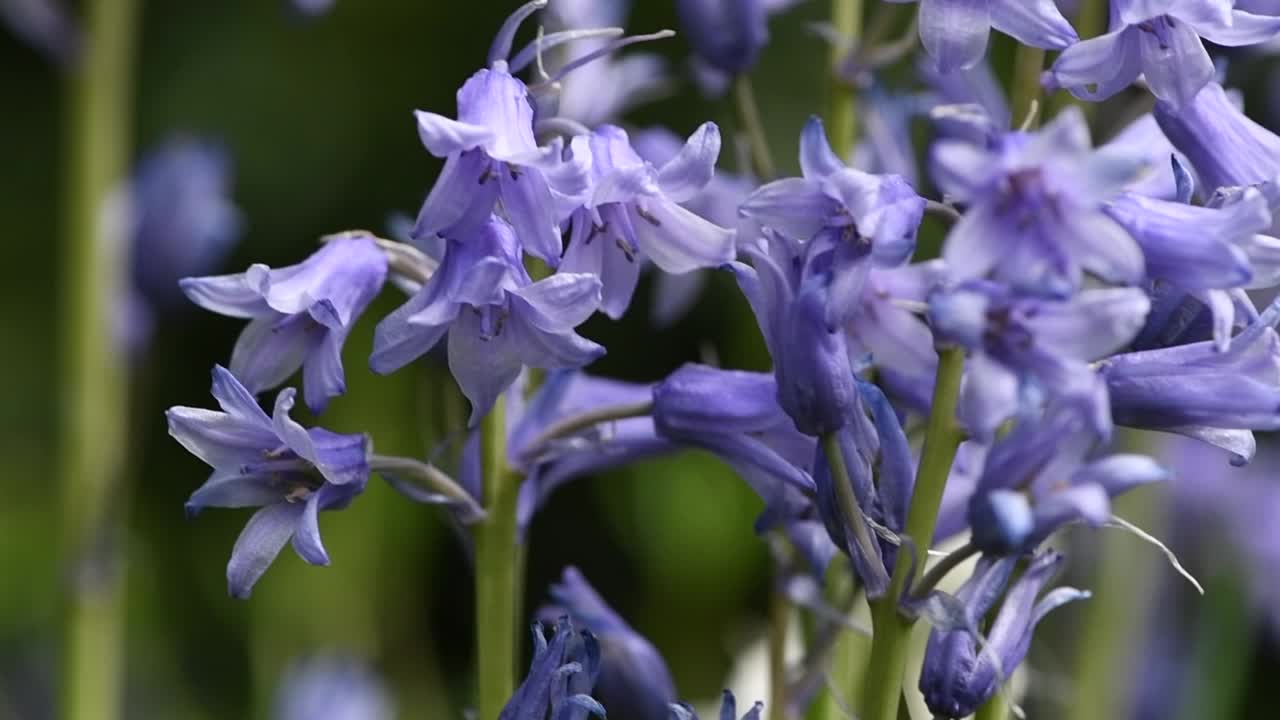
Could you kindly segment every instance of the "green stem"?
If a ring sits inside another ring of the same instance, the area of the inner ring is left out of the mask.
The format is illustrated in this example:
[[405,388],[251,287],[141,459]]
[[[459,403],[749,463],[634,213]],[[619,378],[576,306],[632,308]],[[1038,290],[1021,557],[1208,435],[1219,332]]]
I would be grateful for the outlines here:
[[[923,559],[932,538],[943,493],[954,457],[964,434],[954,420],[964,362],[963,349],[951,347],[941,351],[924,445],[906,525],[906,536],[917,543],[916,553]],[[864,685],[862,720],[896,720],[911,630],[913,622],[898,612],[897,601],[911,582],[912,560],[904,547],[897,555],[889,592],[882,598],[872,604],[873,635],[872,652]]]
[[528,459],[536,458],[548,445],[556,440],[573,435],[599,424],[650,415],[653,409],[652,399],[635,403],[602,407],[571,416],[551,425],[542,433],[529,443],[521,456]]
[[850,160],[857,135],[856,90],[836,73],[846,51],[857,48],[861,38],[862,24],[862,0],[832,0],[831,21],[837,35],[849,43],[848,47],[833,46],[831,54],[830,106],[827,121],[827,129],[833,150],[840,159],[846,162]]
[[830,468],[841,512],[852,531],[854,544],[861,549],[863,557],[877,557],[876,542],[867,523],[853,490],[844,456],[841,451],[837,433],[828,433],[822,437],[823,449]]
[[482,481],[483,501],[487,514],[487,518],[474,526],[475,554],[475,589],[477,641],[478,705],[480,718],[496,718],[514,690],[516,635],[516,617],[519,589],[517,585],[519,556],[516,539],[516,501],[519,479],[508,467],[506,453],[506,429],[504,399],[500,398],[482,422],[481,431],[483,477]]
[[956,568],[966,560],[979,552],[977,548],[971,543],[967,543],[948,554],[921,576],[920,580],[912,588],[912,593],[915,598],[922,599],[941,582],[950,571]]
[[1033,107],[1038,104],[1042,93],[1041,76],[1045,60],[1045,50],[1025,45],[1019,45],[1016,51],[1010,97],[1011,123],[1015,128],[1024,126],[1029,130],[1039,125],[1039,116],[1043,115],[1044,108],[1040,108],[1036,118],[1029,117]]
[[124,663],[124,541],[121,488],[127,443],[128,371],[114,332],[113,314],[127,277],[124,239],[108,235],[121,224],[103,222],[108,196],[126,175],[129,155],[136,6],[134,0],[96,0],[86,3],[84,52],[70,82],[65,209],[67,220],[61,280],[63,294],[61,373],[62,423],[61,471],[63,556],[72,586],[67,594],[60,713],[66,720],[113,720],[122,714],[122,680]]
[[787,679],[786,656],[787,637],[792,611],[791,604],[781,588],[775,587],[771,592],[769,604],[769,617],[770,623],[768,644],[770,693],[767,711],[769,720],[787,720]]
[[740,123],[749,140],[750,154],[753,170],[758,179],[765,181],[773,178],[776,173],[771,151],[749,76],[743,73],[735,78],[734,92]]

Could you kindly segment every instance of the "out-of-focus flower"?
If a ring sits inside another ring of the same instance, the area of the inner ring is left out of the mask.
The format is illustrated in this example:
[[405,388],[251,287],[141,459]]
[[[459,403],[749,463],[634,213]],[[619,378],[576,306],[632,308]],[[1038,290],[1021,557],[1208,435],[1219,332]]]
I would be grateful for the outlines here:
[[584,630],[575,630],[569,618],[560,618],[550,643],[545,636],[540,622],[533,625],[534,655],[528,674],[499,714],[498,720],[519,720],[549,717],[559,720],[583,720],[592,715],[604,718],[606,714],[604,707],[590,695],[599,675],[601,658],[600,647],[594,635]]
[[949,235],[942,252],[949,271],[960,280],[987,276],[1031,294],[1067,295],[1079,288],[1086,270],[1116,283],[1135,284],[1143,277],[1143,257],[1137,242],[1101,209],[1142,169],[1141,158],[1116,152],[1091,151],[1087,123],[1077,108],[1070,108],[1038,133],[1012,132],[999,139],[995,147],[987,148],[956,140],[941,140],[933,147],[934,178],[949,196],[969,207]]
[[340,655],[321,655],[290,666],[276,694],[274,719],[282,720],[394,720],[394,708],[388,691],[378,676],[363,663],[353,658]]
[[1053,532],[1067,523],[1082,520],[1097,526],[1111,519],[1110,499],[1138,486],[1167,479],[1167,472],[1148,456],[1117,453],[1096,459],[1089,458],[1100,438],[1075,408],[1058,406],[1050,408],[1042,419],[1023,419],[1008,436],[996,442],[987,456],[981,476],[969,500],[968,517],[974,547],[991,554],[1016,554],[1031,551]]
[[[1023,44],[1050,50],[1062,50],[1078,41],[1078,35],[1051,0],[924,0],[919,10],[919,34],[925,49],[944,73],[973,66],[984,57],[991,28],[1009,35]],[[908,3],[916,0],[887,0],[898,3]]]
[[381,321],[376,330],[370,365],[376,373],[390,373],[427,352],[448,333],[449,367],[472,406],[470,425],[476,424],[525,367],[552,369],[584,366],[604,354],[604,348],[577,335],[573,329],[587,319],[600,303],[600,280],[589,274],[559,273],[533,283],[521,262],[520,246],[513,227],[494,215],[487,224],[464,241],[449,239],[445,255],[437,271],[410,300]]
[[719,129],[714,123],[705,123],[691,136],[678,154],[658,168],[643,160],[630,145],[626,132],[615,126],[605,125],[586,138],[574,138],[574,152],[590,153],[592,189],[585,205],[573,212],[569,247],[561,265],[565,272],[586,272],[599,276],[603,287],[602,312],[614,319],[620,318],[629,304],[637,282],[642,258],[649,258],[663,271],[679,274],[726,263],[734,259],[734,233],[716,225],[678,204],[699,195],[712,179],[720,147]]
[[1116,424],[1176,433],[1196,438],[1228,450],[1237,464],[1248,461],[1256,447],[1251,430],[1280,430],[1280,338],[1271,327],[1277,309],[1273,308],[1233,339],[1228,350],[1221,351],[1213,341],[1208,341],[1116,355],[1102,362],[1100,371],[1107,384]]
[[1174,107],[1186,106],[1215,77],[1214,65],[1200,38],[1225,46],[1240,46],[1260,43],[1280,35],[1280,18],[1258,15],[1233,8],[1234,3],[1227,0],[1173,0],[1169,2],[1153,2],[1149,0],[1114,0],[1110,7],[1110,33],[1082,41],[1065,49],[1046,74],[1046,79],[1054,86],[1066,88],[1078,97],[1091,100],[1103,100],[1125,88],[1142,75],[1151,91],[1158,99]]
[[68,14],[64,3],[59,0],[0,0],[0,20],[20,39],[64,67],[71,67],[79,58],[82,41],[80,28]]
[[684,36],[688,39],[697,58],[715,71],[732,76],[749,71],[757,62],[760,52],[768,41],[768,16],[794,4],[797,0],[677,0],[676,7]]
[[1280,138],[1246,116],[1219,83],[1209,82],[1191,101],[1180,108],[1164,102],[1157,103],[1153,114],[1161,129],[1173,145],[1189,160],[1199,179],[1200,186],[1210,192],[1219,188],[1251,185],[1272,182],[1280,175]]
[[[1033,558],[1024,572],[1004,591],[1017,561],[1014,557],[996,559],[984,557],[971,577],[956,594],[967,614],[961,627],[935,628],[930,635],[919,685],[930,711],[940,718],[963,718],[971,715],[996,693],[1000,685],[1009,678],[1027,654],[1035,627],[1048,613],[1066,603],[1089,597],[1089,593],[1067,587],[1057,588],[1036,600],[1062,564],[1063,556],[1047,549]],[[985,637],[980,637],[976,631],[982,618],[999,602],[1003,593],[1003,600]]]
[[316,16],[324,14],[332,10],[336,4],[336,0],[291,0],[291,4],[297,11],[309,16]]
[[319,534],[318,511],[343,508],[365,489],[369,474],[369,440],[363,435],[342,435],[320,428],[305,429],[289,417],[296,396],[293,387],[282,390],[277,397],[273,416],[267,417],[250,392],[227,370],[219,366],[214,368],[212,392],[222,411],[176,406],[166,412],[170,433],[183,447],[214,468],[212,475],[186,502],[187,513],[194,514],[207,507],[261,507],[247,523],[235,544],[227,570],[230,595],[245,598],[288,540],[303,560],[314,565],[330,564]]
[[387,257],[367,232],[355,231],[329,237],[323,246],[302,263],[274,270],[262,264],[252,265],[246,273],[182,279],[181,288],[194,303],[219,314],[251,320],[238,338],[231,360],[231,370],[254,394],[280,385],[299,368],[303,368],[306,404],[315,412],[321,412],[331,398],[345,393],[345,376],[342,364],[341,350],[354,323],[380,290],[387,276]]
[[1111,426],[1104,385],[1087,364],[1125,346],[1141,329],[1150,306],[1147,296],[1137,288],[1088,289],[1065,301],[1013,295],[1006,286],[977,281],[931,296],[929,317],[935,334],[970,349],[961,395],[959,416],[978,439],[989,440],[998,426],[1016,412],[1024,384],[1034,382],[1045,395],[1074,401],[1089,409],[1096,431],[1107,434]]
[[667,716],[667,708],[676,698],[675,687],[665,662],[655,647],[626,623],[600,596],[576,567],[565,568],[560,583],[551,586],[550,593],[554,605],[539,614],[566,612],[575,624],[592,632],[598,639],[601,650],[600,670],[594,693],[602,703],[615,708],[626,717],[636,720],[664,720]]

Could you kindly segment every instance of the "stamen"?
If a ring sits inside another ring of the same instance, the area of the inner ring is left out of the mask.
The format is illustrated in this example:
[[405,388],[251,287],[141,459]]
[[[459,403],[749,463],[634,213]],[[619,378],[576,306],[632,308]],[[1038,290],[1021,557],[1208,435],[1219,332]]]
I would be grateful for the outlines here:
[[661,223],[657,218],[642,207],[636,204],[635,208],[636,214],[655,227],[661,227]]
[[531,0],[514,11],[503,23],[495,37],[489,51],[487,61],[490,66],[506,61],[511,52],[515,35],[523,21],[535,12],[546,7],[548,0]]
[[533,92],[538,92],[538,87],[557,82],[570,72],[592,61],[632,44],[669,38],[675,35],[674,31],[668,29],[650,34],[626,37],[613,41],[602,47],[568,63],[558,70],[550,79],[530,88]]
[[[578,40],[598,38],[617,38],[623,36],[625,32],[622,28],[614,27],[601,28],[580,29],[561,31],[539,37],[522,48],[509,62],[509,68],[511,73],[518,73],[539,57],[545,52],[565,43]],[[543,72],[540,79],[546,79],[547,75]]]

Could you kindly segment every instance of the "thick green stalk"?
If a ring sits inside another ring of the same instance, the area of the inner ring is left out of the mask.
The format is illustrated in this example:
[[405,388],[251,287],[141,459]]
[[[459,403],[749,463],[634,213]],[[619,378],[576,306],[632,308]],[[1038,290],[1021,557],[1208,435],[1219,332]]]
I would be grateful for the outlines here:
[[517,585],[519,555],[516,540],[516,501],[519,479],[508,467],[506,452],[506,428],[504,400],[500,398],[482,422],[481,433],[483,473],[483,503],[488,516],[474,526],[475,554],[475,601],[477,637],[477,672],[479,717],[488,720],[496,719],[514,689],[516,634],[516,614],[520,589]]
[[1033,129],[1039,125],[1040,118],[1044,113],[1044,108],[1039,106],[1036,117],[1031,117],[1032,108],[1038,105],[1042,96],[1041,77],[1045,60],[1045,50],[1025,45],[1019,45],[1015,55],[1010,97],[1011,122],[1014,127],[1025,126],[1026,129]]
[[122,714],[122,682],[124,662],[124,534],[120,514],[126,503],[120,492],[127,442],[128,370],[114,332],[113,312],[123,292],[127,269],[124,239],[108,235],[120,231],[120,222],[104,222],[108,197],[127,172],[133,90],[131,77],[137,9],[134,0],[95,0],[85,4],[85,37],[81,61],[70,79],[65,208],[66,232],[62,253],[61,444],[63,558],[71,586],[66,596],[60,714],[66,720],[113,720]]
[[846,50],[855,49],[861,39],[863,0],[832,0],[831,20],[837,35],[850,43],[848,48],[833,46],[830,59],[831,66],[830,103],[827,121],[827,130],[833,149],[839,158],[847,162],[851,156],[857,135],[856,90],[836,73]]
[[[941,351],[924,445],[906,525],[906,536],[916,543],[916,552],[921,566],[933,535],[942,496],[955,454],[962,439],[962,432],[954,420],[964,360],[963,349],[952,347]],[[885,596],[872,604],[873,631],[872,651],[861,701],[861,720],[893,720],[897,718],[910,635],[913,622],[898,612],[897,601],[912,579],[910,554],[903,548],[897,555],[890,588]]]

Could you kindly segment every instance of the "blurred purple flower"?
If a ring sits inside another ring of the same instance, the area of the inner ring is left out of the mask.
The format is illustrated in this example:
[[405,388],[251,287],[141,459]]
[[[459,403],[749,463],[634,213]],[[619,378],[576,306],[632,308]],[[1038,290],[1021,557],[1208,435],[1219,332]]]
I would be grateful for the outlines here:
[[184,448],[214,468],[211,476],[185,503],[191,516],[208,507],[261,507],[247,523],[235,544],[226,572],[231,596],[244,599],[289,539],[303,560],[314,565],[329,565],[329,558],[319,536],[318,511],[343,508],[365,489],[369,475],[369,441],[365,435],[342,435],[319,428],[306,429],[288,417],[296,396],[293,387],[282,390],[277,397],[273,417],[266,416],[251,393],[226,368],[214,367],[212,393],[222,411],[178,406],[166,411],[170,433]]
[[[722,700],[720,712],[720,720],[761,720],[764,707],[763,703],[758,701],[754,703],[750,709],[738,719],[737,712],[737,703],[733,693],[725,689],[722,694]],[[669,705],[670,717],[674,720],[699,720],[692,707],[682,702]]]
[[355,231],[327,237],[325,244],[302,263],[274,270],[262,264],[254,264],[245,273],[182,279],[180,288],[197,305],[223,315],[251,320],[238,337],[231,359],[231,371],[255,394],[279,385],[301,367],[304,371],[305,400],[313,412],[321,412],[331,398],[345,393],[345,375],[342,365],[342,348],[353,325],[381,289],[387,274],[387,257],[367,232]]
[[[967,718],[995,694],[1001,684],[1011,677],[1028,652],[1035,627],[1048,613],[1066,603],[1089,597],[1089,593],[1067,587],[1057,588],[1036,600],[1062,564],[1063,556],[1051,550],[1046,550],[1032,559],[1024,572],[1005,590],[1017,562],[1015,557],[996,559],[983,557],[972,577],[963,584],[956,597],[963,606],[963,617],[957,619],[957,627],[935,627],[929,637],[919,684],[929,710],[938,718]],[[976,632],[981,620],[999,601],[1001,605],[984,639]]]
[[291,0],[292,6],[301,13],[310,16],[316,16],[324,14],[332,10],[336,4],[336,0]]
[[540,611],[543,616],[554,613],[567,614],[575,624],[588,630],[598,638],[601,651],[600,671],[594,692],[601,702],[625,712],[625,717],[637,720],[667,720],[668,706],[676,697],[675,686],[665,662],[655,647],[626,623],[600,596],[576,567],[569,567],[564,570],[560,583],[551,585],[550,592],[553,605]]
[[850,360],[866,361],[875,370],[878,381],[889,395],[913,409],[927,412],[931,399],[937,363],[933,333],[913,306],[922,307],[930,295],[944,281],[945,265],[936,260],[910,264],[895,268],[872,268],[868,273],[864,287],[844,327]]
[[992,273],[995,280],[1011,284],[1018,290],[1036,294],[1067,295],[1079,288],[1086,270],[1112,282],[1133,284],[1143,277],[1142,249],[1128,233],[1101,211],[1104,204],[1118,194],[1143,166],[1140,159],[1127,152],[1091,151],[1087,122],[1077,108],[1069,108],[1038,133],[1009,132],[990,149],[962,141],[943,139],[934,145],[933,162],[935,179],[946,194],[969,207],[950,233],[942,252],[949,271],[958,279],[976,279]]
[[360,661],[340,655],[322,655],[293,664],[286,674],[276,694],[274,719],[282,720],[394,720],[393,704],[387,689],[379,677]]
[[600,280],[588,274],[559,273],[533,283],[521,261],[520,245],[513,227],[494,215],[467,240],[450,239],[440,267],[412,298],[381,321],[376,330],[370,365],[375,372],[386,374],[400,368],[427,352],[448,333],[449,368],[473,407],[469,424],[474,426],[526,366],[550,369],[581,367],[604,355],[604,348],[577,335],[573,330],[594,312],[600,301]]
[[[973,66],[984,57],[991,28],[1009,35],[1023,44],[1050,50],[1062,50],[1079,40],[1077,34],[1051,0],[921,0],[919,11],[919,33],[924,48],[944,73]],[[896,3],[908,3],[916,0],[887,0]]]
[[1213,63],[1200,38],[1225,46],[1239,46],[1260,43],[1280,35],[1280,18],[1257,15],[1233,7],[1233,0],[1114,0],[1110,7],[1110,33],[1081,41],[1065,49],[1046,74],[1046,80],[1054,87],[1064,87],[1081,99],[1103,100],[1126,88],[1142,74],[1156,99],[1176,108],[1187,105],[1215,76]]
[[68,13],[64,3],[59,0],[0,0],[0,20],[21,40],[65,68],[71,68],[80,57],[82,40],[80,27]]
[[797,0],[677,0],[676,7],[682,31],[699,61],[719,73],[732,76],[750,71],[757,62],[760,52],[768,41],[767,17],[792,5]]
[[734,233],[710,222],[678,204],[699,195],[711,181],[720,148],[720,132],[714,123],[705,123],[693,133],[678,154],[658,168],[642,159],[631,146],[625,131],[609,124],[573,141],[574,152],[591,158],[591,192],[585,204],[573,212],[570,242],[561,267],[567,272],[586,272],[599,276],[603,287],[602,312],[618,320],[627,308],[638,280],[641,257],[650,259],[665,272],[680,274],[727,263],[734,258]]

